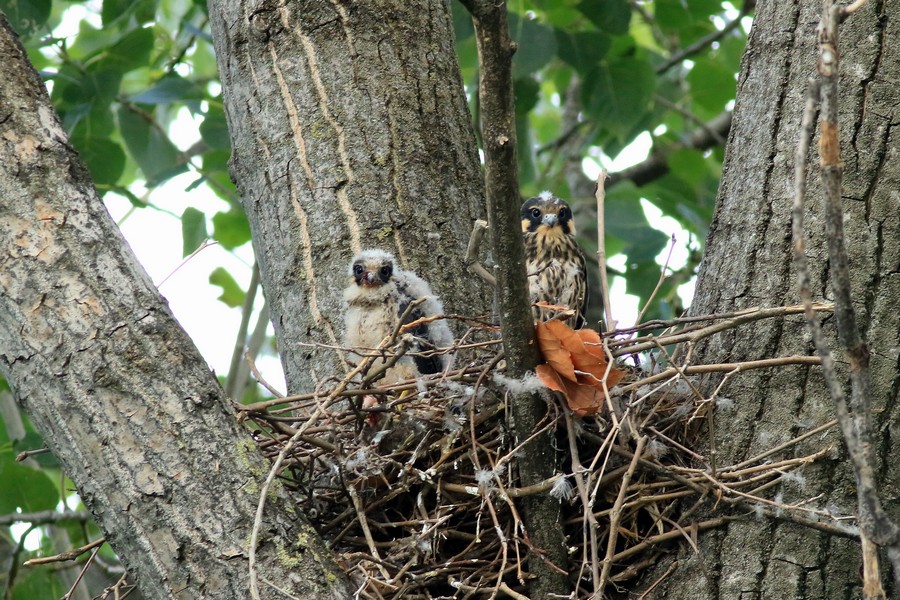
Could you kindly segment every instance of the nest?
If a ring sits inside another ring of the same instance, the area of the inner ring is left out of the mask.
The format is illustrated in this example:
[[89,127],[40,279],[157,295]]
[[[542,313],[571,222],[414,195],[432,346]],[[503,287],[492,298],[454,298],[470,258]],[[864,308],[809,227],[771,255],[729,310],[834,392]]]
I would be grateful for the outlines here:
[[[568,553],[567,564],[552,566],[569,576],[574,598],[617,597],[624,583],[637,577],[698,532],[738,519],[770,514],[841,535],[841,530],[802,505],[786,506],[767,498],[766,491],[827,451],[786,459],[797,443],[834,425],[827,422],[790,441],[736,465],[714,465],[712,448],[699,446],[700,435],[714,428],[714,408],[727,409],[727,400],[702,391],[693,373],[725,372],[725,380],[748,368],[817,363],[816,357],[783,357],[739,365],[695,365],[667,350],[747,321],[799,312],[796,306],[655,323],[605,336],[611,354],[633,361],[642,352],[645,361],[605,397],[607,410],[586,417],[575,417],[559,394],[546,391],[535,377],[512,381],[505,376],[500,342],[493,327],[474,325],[453,350],[461,368],[433,376],[379,387],[367,376],[376,357],[383,361],[391,352],[381,347],[329,391],[268,401],[241,407],[264,454],[278,460],[278,477],[296,494],[297,502],[358,587],[360,598],[467,598],[487,596],[527,597],[529,580],[528,555],[538,555],[521,508],[526,497],[545,493],[558,502]],[[510,427],[511,404],[522,394],[544,394],[548,413],[538,427],[555,446],[556,470],[536,485],[521,487],[517,475],[517,444]],[[646,364],[650,351],[660,365]],[[655,326],[656,335],[640,335]]]

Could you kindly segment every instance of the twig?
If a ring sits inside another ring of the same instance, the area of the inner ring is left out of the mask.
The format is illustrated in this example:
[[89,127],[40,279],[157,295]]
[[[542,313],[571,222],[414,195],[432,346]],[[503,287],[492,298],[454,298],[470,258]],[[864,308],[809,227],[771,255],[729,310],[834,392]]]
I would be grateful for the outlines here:
[[[705,365],[693,365],[680,368],[681,375],[687,375],[718,372],[733,372],[790,365],[821,365],[821,358],[814,356],[788,356],[735,363],[724,363]],[[647,377],[626,385],[614,388],[623,393],[666,379],[675,377],[679,375],[679,369],[672,367],[660,373]]]
[[25,461],[31,457],[43,454],[49,453],[52,451],[48,448],[44,447],[38,449],[23,451],[17,454],[15,458],[16,462],[21,462]]
[[638,439],[634,455],[628,469],[622,478],[618,495],[610,514],[610,522],[606,556],[603,560],[599,586],[595,593],[596,597],[601,598],[609,577],[609,573],[614,559],[622,507],[630,481],[648,439],[646,435]]
[[842,8],[841,19],[842,20],[854,13],[859,9],[865,4],[867,0],[856,0],[849,5]]
[[105,536],[93,541],[83,546],[66,551],[53,556],[35,558],[24,562],[24,566],[31,566],[56,562],[60,562],[71,561],[76,559],[83,554],[95,548],[97,548],[107,541]]
[[597,253],[599,268],[600,282],[605,318],[605,326],[603,330],[614,330],[617,323],[613,318],[610,300],[609,284],[606,267],[605,232],[605,185],[607,174],[606,170],[601,170],[597,177],[595,195],[597,210],[597,225],[598,247]]
[[[286,401],[284,393],[275,388],[264,379],[256,366],[252,356],[250,354],[248,350],[244,354],[244,358],[248,365],[256,381],[272,394],[275,396],[275,400],[269,402],[277,403]],[[249,407],[244,407],[244,409],[249,409]],[[234,400],[238,402],[239,398]]]
[[[666,329],[682,325],[700,322],[742,318],[734,323],[739,324],[765,318],[780,317],[797,314],[803,314],[805,309],[802,304],[769,308],[753,307],[730,312],[720,313],[707,315],[685,316],[667,320],[652,320],[631,327],[619,329],[607,332],[609,336],[625,335],[650,329]],[[816,302],[813,306],[814,310],[824,312],[833,311],[833,304]],[[633,344],[634,340],[611,341],[611,345]],[[669,344],[665,340],[663,344]]]
[[[835,319],[838,337],[850,360],[850,408],[836,372],[833,357],[816,316],[809,307],[805,313],[814,344],[822,361],[822,371],[851,460],[856,481],[860,528],[871,542],[888,548],[888,556],[893,565],[895,580],[900,585],[900,530],[883,510],[878,496],[871,451],[868,350],[859,333],[852,303],[848,259],[843,239],[843,213],[841,199],[842,164],[838,136],[839,23],[844,12],[842,8],[828,0],[824,5],[819,27],[818,78],[811,80],[802,119],[800,136],[795,155],[795,194],[792,212],[793,254],[799,281],[800,295],[805,306],[810,307],[812,303],[811,285],[805,249],[804,218],[807,155],[814,132],[817,101],[821,102],[819,153],[825,200],[826,233],[832,289],[835,299]],[[864,590],[877,591],[878,587],[874,582],[864,582]],[[884,598],[877,594],[865,598]],[[876,570],[870,567],[869,574]]]
[[[569,443],[571,465],[571,469],[581,501],[584,518],[587,522],[583,529],[582,536],[588,536],[589,540],[584,540],[584,554],[590,549],[590,561],[592,578],[595,594],[600,588],[599,551],[597,532],[599,525],[592,510],[586,483],[583,474],[586,470],[580,461],[577,441],[575,437],[575,426],[574,419],[570,411],[564,410],[567,427],[567,435]],[[581,560],[583,564],[587,562],[586,557]]]
[[242,307],[241,318],[226,379],[225,389],[227,396],[237,401],[241,401],[236,392],[236,382],[247,337],[252,310],[256,297],[260,279],[258,263],[254,263],[251,274],[251,278]]
[[218,242],[213,240],[213,241],[207,239],[202,242],[200,246],[189,255],[182,260],[177,266],[156,285],[157,289],[160,287],[180,269],[198,254],[202,251],[211,246],[218,244]]
[[256,569],[256,548],[267,496],[269,488],[274,480],[285,457],[296,442],[316,420],[319,416],[323,415],[326,407],[337,398],[339,393],[347,387],[352,379],[363,370],[368,368],[371,359],[365,357],[357,367],[347,374],[341,382],[327,397],[323,403],[319,404],[316,411],[297,431],[282,448],[275,460],[261,488],[256,512],[253,525],[248,553],[248,566],[251,597],[255,600],[260,600]]
[[752,464],[759,462],[808,438],[830,429],[837,424],[837,420],[835,419],[817,427],[795,438],[759,454],[724,470],[719,476],[724,476],[728,471],[740,469]]
[[676,239],[674,233],[673,233],[670,240],[669,249],[666,259],[660,271],[660,276],[656,285],[645,303],[643,308],[641,309],[637,318],[637,322],[640,323],[661,288],[667,277],[668,265],[675,247]]
[[0,516],[0,526],[6,526],[16,523],[31,523],[37,525],[52,524],[71,521],[84,523],[92,520],[92,515],[85,511],[73,511],[67,510],[61,511],[49,510],[33,513],[13,513]]
[[[525,256],[519,217],[521,203],[516,156],[515,102],[512,81],[512,57],[516,47],[509,37],[506,0],[462,0],[473,18],[479,62],[479,82],[478,97],[481,108],[482,135],[485,160],[485,187],[487,214],[497,278],[496,295],[502,329],[508,376],[518,379],[534,369],[539,360],[525,270]],[[544,558],[557,565],[565,565],[566,547],[563,532],[552,525],[558,520],[559,503],[549,496],[531,496],[525,500],[526,529],[546,555],[529,552],[528,566],[535,579],[528,583],[532,595],[543,596],[568,588],[567,578],[545,564]],[[520,441],[529,437],[547,412],[547,404],[538,392],[510,394],[513,435]],[[533,444],[523,450],[517,461],[520,480],[526,486],[545,480],[555,472],[555,456]],[[546,435],[537,443],[552,446],[552,436]]]
[[99,550],[99,546],[93,550],[93,551],[76,578],[69,590],[60,600],[71,600],[76,589],[94,560]]
[[[701,328],[658,337],[659,342],[665,345],[687,342],[695,342],[719,332],[731,329],[738,325],[755,321],[764,318],[786,314],[784,306],[774,309],[754,309],[750,312],[706,326]],[[610,343],[617,348],[612,353],[617,357],[640,352],[654,348],[656,344],[652,335],[638,340],[628,341],[631,345],[626,346],[622,343]],[[827,310],[824,305],[813,306],[813,310]]]
[[661,75],[675,65],[692,56],[702,51],[706,48],[722,38],[740,25],[742,20],[752,9],[755,4],[755,0],[745,0],[738,16],[727,24],[720,30],[714,32],[698,40],[663,63],[656,68],[657,75]]
[[[355,489],[352,485],[347,485],[346,489],[351,499],[361,528],[371,553],[378,561],[382,560],[374,541],[365,514],[365,510]],[[376,563],[386,581],[389,580],[390,576],[385,567],[380,561]]]
[[483,220],[479,219],[474,222],[473,229],[468,244],[464,263],[468,267],[492,287],[496,287],[497,283],[496,279],[480,262],[478,255],[483,237],[488,228],[487,222]]

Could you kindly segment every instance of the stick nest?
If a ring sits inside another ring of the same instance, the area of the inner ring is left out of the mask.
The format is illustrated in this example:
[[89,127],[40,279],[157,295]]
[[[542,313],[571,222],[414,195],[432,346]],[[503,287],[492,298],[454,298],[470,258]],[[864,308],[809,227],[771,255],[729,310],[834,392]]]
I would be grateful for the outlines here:
[[[608,401],[615,411],[581,418],[572,415],[558,394],[547,391],[533,378],[512,382],[504,376],[501,348],[494,329],[473,326],[454,349],[458,370],[378,388],[376,382],[360,388],[374,360],[391,355],[385,348],[376,351],[329,391],[272,400],[240,408],[263,452],[273,460],[281,454],[278,478],[296,494],[298,506],[324,539],[358,587],[359,598],[430,598],[527,597],[528,580],[527,555],[540,556],[525,526],[522,503],[528,495],[549,494],[561,505],[558,526],[564,528],[569,564],[554,565],[569,575],[575,598],[625,596],[621,586],[654,565],[697,532],[741,518],[765,516],[784,518],[844,536],[848,533],[800,505],[786,506],[766,498],[765,490],[828,451],[781,460],[775,459],[800,441],[835,425],[827,422],[790,441],[739,464],[715,466],[707,432],[714,429],[714,409],[725,410],[729,401],[717,395],[723,384],[704,394],[694,373],[725,372],[724,381],[743,369],[817,363],[814,357],[785,357],[736,365],[691,365],[685,352],[667,350],[750,320],[794,314],[796,306],[649,324],[645,327],[668,327],[666,335],[639,335],[641,329],[604,336],[613,354],[624,358],[655,349],[654,356],[668,368],[644,364],[609,393]],[[517,481],[516,454],[535,450],[533,444],[524,448],[511,435],[509,402],[518,393],[543,393],[549,410],[539,426],[556,439],[557,470],[539,484],[522,488]]]

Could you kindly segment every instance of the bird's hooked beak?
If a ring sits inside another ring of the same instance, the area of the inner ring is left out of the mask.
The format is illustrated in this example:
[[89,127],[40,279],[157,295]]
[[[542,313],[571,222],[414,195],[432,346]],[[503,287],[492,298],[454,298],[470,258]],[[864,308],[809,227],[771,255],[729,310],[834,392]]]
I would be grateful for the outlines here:
[[380,285],[382,282],[378,277],[376,272],[367,270],[360,274],[357,280],[357,284],[367,287],[374,287]]
[[542,218],[542,225],[545,225],[549,227],[552,227],[557,224],[558,220],[558,213],[545,213]]

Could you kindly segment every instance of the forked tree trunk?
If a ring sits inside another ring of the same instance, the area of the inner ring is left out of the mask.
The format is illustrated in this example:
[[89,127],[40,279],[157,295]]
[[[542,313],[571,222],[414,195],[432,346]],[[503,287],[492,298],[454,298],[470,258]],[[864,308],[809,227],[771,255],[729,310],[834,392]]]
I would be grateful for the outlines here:
[[[0,183],[0,369],[35,426],[78,488],[81,498],[147,598],[196,600],[248,598],[247,548],[262,480],[270,467],[236,417],[219,384],[128,247],[93,188],[89,173],[73,151],[50,103],[43,81],[28,63],[26,54],[3,16],[0,20]],[[283,490],[275,488],[262,527],[258,559],[261,578],[299,598],[346,598],[351,592],[343,574]],[[264,582],[261,589],[265,598],[284,597]]]
[[258,2],[227,0],[210,3],[210,13],[233,148],[231,169],[252,227],[254,244],[290,391],[309,391],[322,380],[343,373],[341,353],[311,344],[339,345],[342,337],[342,289],[350,282],[346,270],[352,256],[362,248],[378,247],[394,252],[403,267],[412,268],[429,281],[449,312],[482,314],[490,304],[490,292],[462,265],[471,222],[483,214],[483,182],[456,57],[449,2],[390,0],[359,3],[263,0]]
[[[793,194],[793,162],[808,79],[815,73],[817,27],[821,2],[760,2],[739,77],[733,128],[729,135],[723,179],[691,312],[698,315],[760,305],[773,306],[798,303],[796,275],[792,267],[790,211]],[[871,1],[844,23],[841,30],[841,152],[845,163],[844,186],[845,229],[853,276],[852,287],[861,328],[870,348],[877,466],[885,506],[895,520],[900,514],[896,500],[900,491],[900,447],[896,442],[900,425],[898,346],[900,342],[900,165],[900,136],[894,126],[900,116],[900,46],[900,5]],[[680,552],[678,568],[657,586],[650,597],[687,600],[757,598],[849,598],[861,596],[859,544],[781,521],[757,520],[751,517],[700,536],[699,553],[686,548]],[[734,377],[721,394],[736,401],[733,411],[716,410],[715,419],[718,465],[728,465],[759,453],[834,418],[833,403],[825,391],[819,367],[791,367],[768,371],[752,371]],[[805,482],[786,483],[774,491],[788,504],[816,497],[810,505],[845,516],[857,513],[854,480],[838,427],[790,449],[789,455],[804,455],[821,448],[832,448],[826,457],[802,470]],[[761,321],[724,334],[705,346],[696,362],[733,362],[785,355],[814,353],[802,316],[784,320]],[[830,299],[817,154],[810,156],[809,199],[806,221],[814,292],[819,299]],[[888,597],[895,597],[888,566],[882,565]],[[638,590],[668,569],[668,562],[646,577]],[[711,391],[717,381],[710,380],[704,390]],[[826,319],[825,328],[833,334],[833,324]]]

